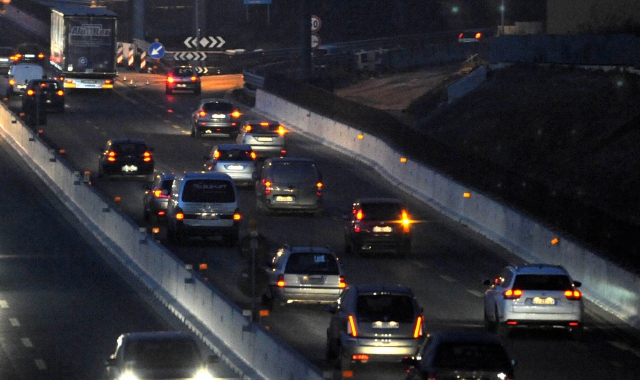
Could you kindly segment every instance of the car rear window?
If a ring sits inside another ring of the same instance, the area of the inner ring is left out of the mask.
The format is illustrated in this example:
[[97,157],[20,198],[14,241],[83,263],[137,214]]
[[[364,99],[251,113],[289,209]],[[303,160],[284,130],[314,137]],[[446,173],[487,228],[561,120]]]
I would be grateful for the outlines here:
[[132,143],[119,143],[117,144],[112,144],[111,149],[117,153],[125,155],[131,155],[142,154],[147,150],[146,145],[142,144]]
[[272,181],[293,181],[299,183],[303,183],[314,182],[318,180],[318,173],[315,164],[308,162],[279,162],[272,165]]
[[440,368],[475,370],[494,370],[508,368],[510,365],[510,361],[506,352],[502,346],[497,344],[445,342],[439,345],[434,360],[434,366]]
[[523,290],[536,290],[559,291],[570,289],[572,285],[570,278],[565,275],[554,275],[532,274],[521,274],[516,276],[513,287]]
[[285,269],[285,273],[314,274],[324,274],[335,275],[339,274],[338,264],[334,256],[330,254],[324,253],[299,252],[297,253],[292,253],[289,257]]
[[397,220],[401,219],[403,207],[399,204],[395,203],[363,203],[362,206],[363,215],[362,220]]
[[137,367],[148,368],[170,368],[193,367],[198,365],[201,359],[197,345],[191,339],[154,339],[142,340],[131,340],[127,345],[125,350],[124,357],[127,362],[135,362]]
[[249,124],[252,128],[252,133],[268,133],[275,132],[277,133],[279,125],[278,123],[270,123],[267,125],[262,125],[259,123],[255,123],[253,124]]
[[187,180],[184,186],[182,197],[183,202],[223,203],[235,202],[235,194],[232,182],[224,180],[202,179]]
[[412,297],[407,295],[393,294],[368,294],[359,296],[357,301],[356,310],[357,318],[359,322],[392,321],[400,323],[414,323],[414,305]]
[[235,149],[229,149],[227,150],[219,150],[220,156],[216,159],[219,161],[252,161],[251,153],[249,150]]
[[172,71],[173,75],[180,76],[189,76],[194,75],[194,73],[192,69],[190,68],[174,68]]
[[204,111],[209,112],[225,113],[229,113],[233,112],[233,106],[229,103],[209,102],[211,103],[204,103],[203,108]]

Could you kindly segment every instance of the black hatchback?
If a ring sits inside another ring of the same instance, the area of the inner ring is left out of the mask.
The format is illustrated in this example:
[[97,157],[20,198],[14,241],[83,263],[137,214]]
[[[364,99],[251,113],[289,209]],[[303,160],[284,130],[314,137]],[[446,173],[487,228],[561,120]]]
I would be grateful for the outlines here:
[[99,177],[122,176],[144,176],[151,181],[154,173],[154,166],[153,149],[147,146],[144,140],[140,139],[122,138],[109,140],[101,151],[99,159]]
[[22,99],[22,111],[26,112],[39,107],[43,107],[48,111],[63,113],[65,109],[65,91],[61,83],[53,79],[35,79],[29,81]]

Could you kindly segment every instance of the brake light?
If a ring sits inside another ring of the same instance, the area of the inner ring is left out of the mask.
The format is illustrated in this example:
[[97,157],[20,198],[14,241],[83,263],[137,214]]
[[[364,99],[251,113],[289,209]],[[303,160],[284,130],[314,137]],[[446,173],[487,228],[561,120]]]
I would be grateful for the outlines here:
[[110,162],[115,162],[116,160],[116,153],[113,151],[108,151],[107,154],[107,160]]
[[155,189],[153,192],[154,197],[157,198],[169,198],[169,195],[167,194],[163,194],[163,190],[161,189]]
[[459,36],[459,38],[462,38],[463,37],[463,33],[460,33]]
[[197,82],[198,78],[197,76],[193,76],[190,78],[191,82]]
[[281,125],[279,125],[278,129],[278,133],[280,136],[284,136],[286,133],[286,129]]
[[339,287],[340,289],[344,289],[346,288],[346,284],[344,276],[340,276],[339,279]]
[[257,158],[257,154],[255,152],[251,152],[250,155],[250,157],[253,159],[251,160],[255,160]]
[[581,293],[579,290],[573,289],[569,289],[564,292],[564,294],[568,300],[577,300],[581,299]]
[[202,110],[198,112],[198,116],[200,117],[204,117],[208,114],[203,110]]
[[152,155],[149,151],[145,151],[143,154],[143,160],[144,162],[148,162],[152,161]]
[[418,316],[416,320],[416,322],[413,333],[413,337],[414,339],[419,338],[423,335],[422,323],[423,321],[423,316]]
[[259,125],[264,126],[268,126],[269,124],[269,122],[264,121],[259,123],[261,124]]
[[251,132],[252,128],[252,127],[251,125],[247,125],[245,128],[246,132]]
[[284,275],[282,274],[281,273],[278,277],[276,285],[279,287],[284,287],[286,284],[284,280]]
[[240,212],[236,210],[233,215],[233,219],[234,221],[238,221],[242,219]]
[[361,220],[363,219],[364,215],[362,211],[363,210],[358,210],[356,213],[356,220],[360,221]]
[[164,210],[159,210],[157,214],[159,216],[164,216],[166,213],[166,211]]
[[171,76],[168,76],[166,80],[168,84],[169,83],[174,83],[175,80],[176,79]]
[[38,59],[44,59],[44,53],[39,53],[37,56]]
[[22,57],[23,56],[19,53],[16,54],[10,57],[10,60],[14,62],[15,62],[19,61]]
[[60,89],[58,91],[57,89],[56,95],[59,96],[64,96],[64,90]]
[[504,292],[503,293],[504,298],[507,299],[519,299],[522,294],[522,290],[518,289],[509,289]]
[[280,157],[284,157],[285,156],[287,152],[286,149],[281,149],[280,152]]
[[175,219],[180,221],[183,220],[184,220],[185,216],[182,210],[178,208],[176,211],[175,215]]
[[482,35],[482,33],[478,32],[475,34],[475,39],[481,39]]
[[352,360],[363,361],[367,361],[370,359],[369,355],[365,354],[356,354],[352,355]]
[[220,157],[220,153],[219,151],[215,151],[213,155],[214,160],[215,159],[218,159]]
[[12,86],[16,85],[15,84],[15,80],[14,79],[10,79],[9,84]]
[[349,315],[348,317],[347,330],[347,334],[353,336],[353,337],[357,337],[358,333],[357,334],[357,329],[355,319],[353,315]]
[[108,85],[111,84],[113,84],[113,81],[110,79],[105,79],[104,83]]
[[322,182],[319,182],[316,184],[317,188],[317,194],[318,196],[322,196],[322,188],[323,186]]
[[33,96],[35,95],[35,91],[32,89],[28,89],[26,93],[27,96]]
[[239,118],[242,114],[239,110],[234,110],[231,114],[231,116],[235,118]]
[[271,194],[272,189],[271,185],[273,184],[269,181],[265,180],[263,180],[264,188],[265,186],[264,192],[265,190],[265,195],[267,195]]

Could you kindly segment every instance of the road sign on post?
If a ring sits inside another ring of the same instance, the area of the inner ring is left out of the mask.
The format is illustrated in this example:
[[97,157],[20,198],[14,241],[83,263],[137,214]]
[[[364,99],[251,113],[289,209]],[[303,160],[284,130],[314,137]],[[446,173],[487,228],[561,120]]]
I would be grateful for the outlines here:
[[322,24],[320,19],[318,16],[314,15],[312,15],[311,18],[311,29],[312,33],[317,33],[320,29]]
[[201,37],[203,38],[195,37],[187,37],[184,41],[185,46],[189,48],[197,48],[199,45],[204,48],[220,48],[224,45],[226,41],[222,37],[216,36],[211,36],[207,37]]
[[320,45],[321,41],[319,36],[315,34],[312,34],[311,37],[311,48],[316,48]]
[[165,50],[164,46],[160,43],[158,42],[154,42],[149,46],[148,53],[151,58],[156,59],[162,58],[164,56]]

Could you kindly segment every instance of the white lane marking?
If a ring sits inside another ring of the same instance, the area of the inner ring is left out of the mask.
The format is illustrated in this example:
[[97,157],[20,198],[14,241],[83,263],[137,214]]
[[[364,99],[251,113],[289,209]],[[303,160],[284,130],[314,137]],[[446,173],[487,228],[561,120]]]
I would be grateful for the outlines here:
[[7,309],[5,308],[9,308],[9,307],[8,303],[4,300],[0,300],[0,308]]
[[175,129],[181,129],[182,127],[178,125],[175,125],[175,124],[171,126]]
[[483,297],[484,295],[484,293],[476,290],[468,290],[466,291],[477,297]]
[[33,345],[29,338],[21,338],[22,344],[26,347],[33,347]]
[[423,269],[429,269],[429,266],[426,264],[420,261],[414,260],[412,260],[412,262],[414,265],[419,267]]
[[446,281],[449,282],[456,282],[456,279],[453,278],[449,276],[443,275],[438,276],[440,277]]
[[636,356],[640,358],[640,351],[638,351],[624,343],[616,341],[609,341],[608,343],[613,346],[619,349],[624,351],[628,351]]
[[34,362],[36,366],[39,370],[46,370],[47,368],[46,363],[41,359],[35,359]]
[[19,327],[20,325],[19,320],[16,318],[9,318],[10,324],[15,327]]

